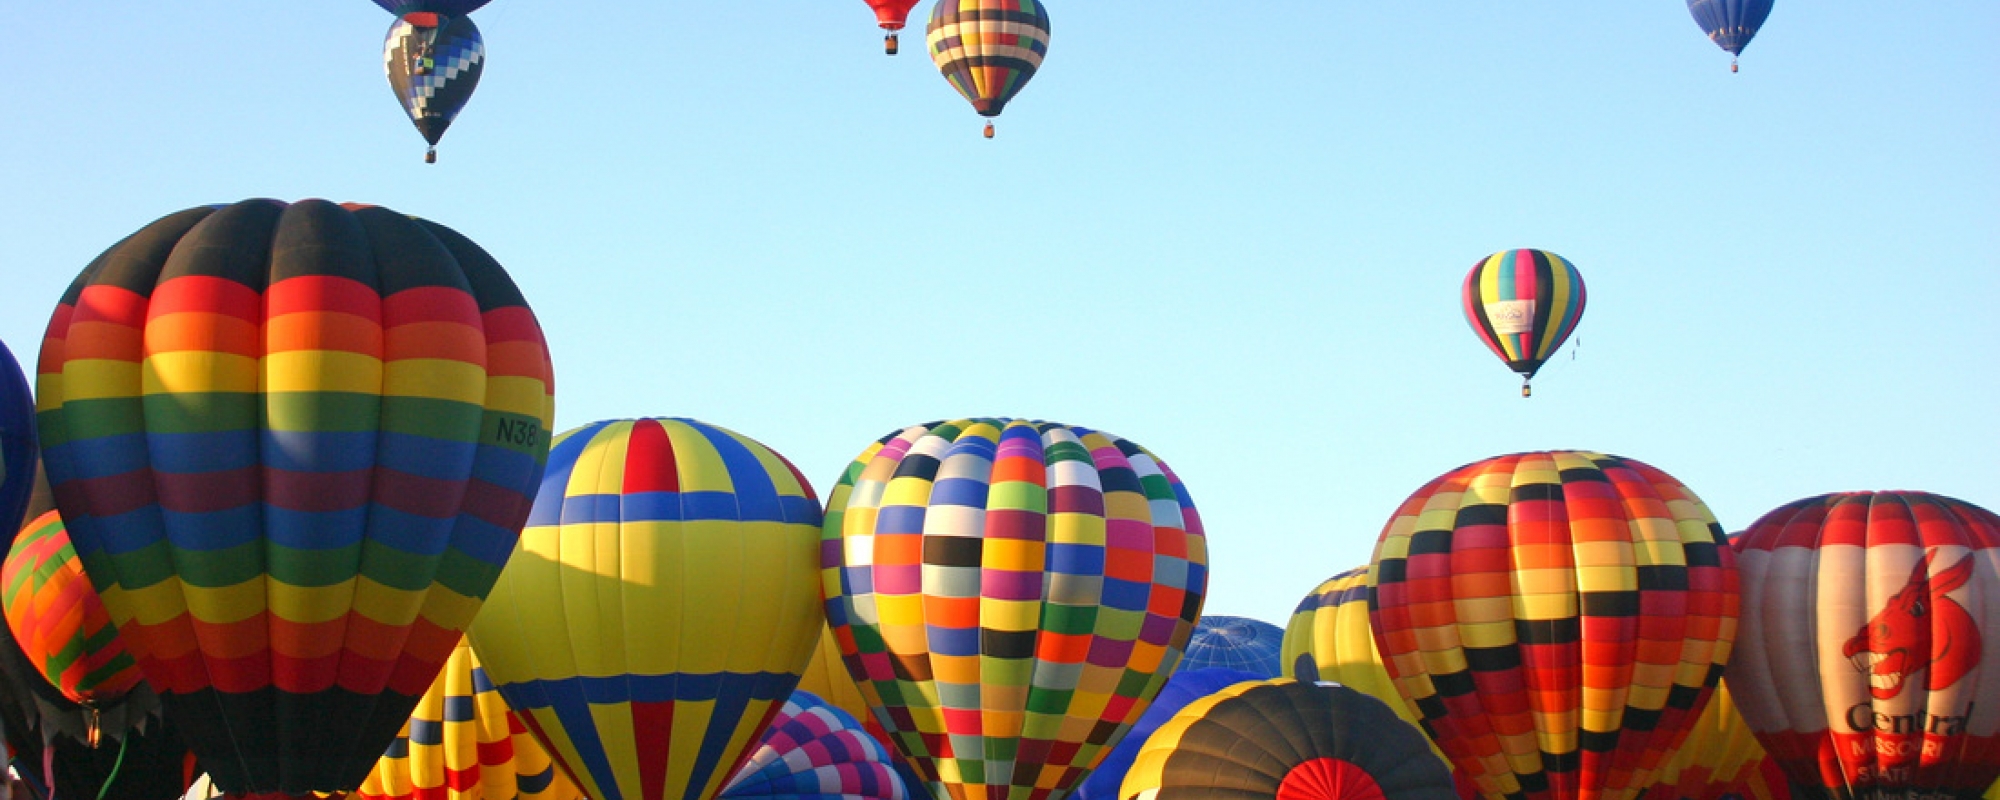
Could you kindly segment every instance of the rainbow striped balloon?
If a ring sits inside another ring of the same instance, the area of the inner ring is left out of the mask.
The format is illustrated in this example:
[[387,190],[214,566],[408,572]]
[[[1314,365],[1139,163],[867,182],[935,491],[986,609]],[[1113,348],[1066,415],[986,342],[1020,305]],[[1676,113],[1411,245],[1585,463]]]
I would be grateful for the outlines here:
[[853,461],[830,497],[821,550],[828,622],[860,688],[900,749],[945,800],[1041,800],[1070,791],[1143,713],[1177,664],[1198,618],[1207,582],[1205,539],[1192,500],[1170,469],[1138,444],[1103,432],[1051,423],[1001,419],[968,419],[915,426],[882,438]]
[[596,422],[559,435],[529,523],[489,602],[469,634],[493,683],[579,788],[593,800],[705,800],[713,798],[799,681],[823,621],[815,579],[820,508],[808,482],[777,453],[735,432],[687,419],[640,419]]
[[49,325],[40,360],[38,404],[44,463],[78,555],[123,638],[219,788],[238,795],[341,793],[358,787],[446,660],[510,554],[546,456],[553,404],[551,363],[536,319],[503,269],[479,247],[449,228],[376,207],[252,200],[170,214],[118,243],[90,264],[65,294]]
[[407,723],[356,794],[366,800],[579,800],[581,793],[559,773],[553,762],[499,695],[467,642],[463,638]]
[[71,703],[104,706],[124,696],[143,680],[135,660],[122,643],[97,594],[84,573],[58,512],[48,511],[20,530],[0,571],[0,598],[4,598],[5,622],[32,663]]
[[1528,381],[1572,333],[1585,309],[1586,293],[1580,274],[1570,262],[1555,254],[1539,250],[1521,249],[1498,252],[1477,262],[1469,272],[1462,287],[1462,304],[1467,320],[1481,340],[1514,371],[1523,376],[1523,394],[1528,394]]

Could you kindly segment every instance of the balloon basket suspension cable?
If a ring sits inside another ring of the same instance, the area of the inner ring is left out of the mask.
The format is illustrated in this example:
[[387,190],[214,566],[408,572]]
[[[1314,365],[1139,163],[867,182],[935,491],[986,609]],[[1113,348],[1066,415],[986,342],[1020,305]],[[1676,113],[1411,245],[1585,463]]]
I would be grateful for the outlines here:
[[437,159],[436,152],[434,145],[427,150],[424,160],[426,164],[435,164]]
[[993,139],[995,136],[995,124],[989,121],[985,125],[983,133],[984,138],[989,139]]
[[897,32],[891,31],[886,34],[884,38],[884,50],[886,55],[893,56],[898,55],[899,51],[899,38]]
[[118,778],[131,736],[128,731],[128,735],[121,738],[118,753],[95,800],[105,800],[110,791],[112,786]]

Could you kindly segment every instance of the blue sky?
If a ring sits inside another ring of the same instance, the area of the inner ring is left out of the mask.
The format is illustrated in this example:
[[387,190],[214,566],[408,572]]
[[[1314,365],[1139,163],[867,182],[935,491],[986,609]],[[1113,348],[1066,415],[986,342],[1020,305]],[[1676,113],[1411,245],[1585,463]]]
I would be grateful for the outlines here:
[[[1323,577],[1366,562],[1381,525],[1409,491],[1457,464],[1512,451],[1582,447],[1636,458],[1671,472],[1701,495],[1731,531],[1787,500],[1834,490],[1917,488],[2000,508],[2000,145],[2000,5],[1974,0],[1902,5],[1782,1],[1734,76],[1677,2],[1207,4],[1055,0],[1049,60],[985,141],[977,118],[913,45],[888,59],[859,0],[689,3],[496,1],[478,14],[490,67],[432,166],[381,76],[380,44],[391,18],[366,0],[0,3],[1,339],[30,363],[58,294],[93,255],[161,214],[254,196],[370,202],[439,221],[476,239],[510,269],[540,316],[556,356],[559,430],[620,415],[691,416],[751,435],[792,458],[824,494],[847,461],[883,432],[943,416],[994,415],[1051,419],[1108,430],[1147,445],[1182,474],[1207,520],[1213,570],[1209,611],[1279,621]],[[1531,400],[1459,318],[1457,285],[1476,258],[1524,245],[1558,251],[1583,271],[1591,302],[1575,337],[1544,370]]]

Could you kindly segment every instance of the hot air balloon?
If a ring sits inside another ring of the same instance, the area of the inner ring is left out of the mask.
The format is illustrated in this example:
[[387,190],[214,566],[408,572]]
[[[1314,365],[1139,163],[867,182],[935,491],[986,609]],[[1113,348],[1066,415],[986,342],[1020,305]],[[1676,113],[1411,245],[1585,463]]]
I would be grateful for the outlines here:
[[1049,16],[1039,0],[938,0],[928,25],[927,42],[933,60],[949,83],[983,116],[989,118],[983,133],[988,138],[995,136],[991,119],[1001,114],[1005,106],[1032,78],[1047,52],[1050,35]]
[[882,438],[853,461],[830,496],[821,553],[828,622],[862,692],[898,746],[943,800],[1045,800],[1070,790],[1138,718],[1176,665],[1200,612],[1207,582],[1205,542],[1193,503],[1172,471],[1143,447],[1110,434],[1053,423],[998,419],[965,419],[910,427]]
[[1280,654],[1284,631],[1273,624],[1249,618],[1208,614],[1200,619],[1187,645],[1178,670],[1224,668],[1252,673],[1261,679],[1278,677],[1281,673]]
[[429,690],[425,693],[409,720],[355,795],[366,800],[582,800],[577,789],[559,774],[552,760],[495,690],[469,645],[462,638]]
[[1456,768],[1492,800],[1628,800],[1653,782],[1653,772],[1682,740],[1708,701],[1735,639],[1738,597],[1733,559],[1712,514],[1694,494],[1665,473],[1635,460],[1574,450],[1497,456],[1453,470],[1421,487],[1396,512],[1381,535],[1370,574],[1374,636],[1398,689]]
[[1187,668],[1183,664],[1165,683],[1150,706],[1070,796],[1067,800],[1118,800],[1121,783],[1132,767],[1143,745],[1152,734],[1188,705],[1239,683],[1267,680],[1264,676],[1230,668]]
[[486,5],[491,0],[372,0],[376,5],[399,17],[412,13],[433,13],[456,17],[463,16]]
[[1398,719],[1384,703],[1347,687],[1281,678],[1232,686],[1187,706],[1147,739],[1119,792],[1121,798],[1144,800],[1220,800],[1262,796],[1294,800],[1457,800],[1449,772],[1427,754],[1428,744],[1417,729]]
[[[1386,704],[1400,719],[1416,727],[1419,719],[1395,686],[1384,666],[1374,639],[1368,605],[1367,567],[1360,567],[1337,574],[1319,585],[1297,605],[1283,636],[1280,659],[1294,678],[1304,682],[1332,681],[1361,692]],[[1477,800],[1479,793],[1432,742],[1431,750],[1451,773],[1461,797]]]
[[896,55],[899,50],[898,32],[907,25],[907,16],[919,0],[865,0],[874,12],[879,26],[887,32],[884,39],[885,52],[889,55]]
[[1289,621],[1281,646],[1281,660],[1294,678],[1310,682],[1324,680],[1337,682],[1381,700],[1403,719],[1415,725],[1417,718],[1405,705],[1383,665],[1373,637],[1368,605],[1367,567],[1361,567],[1339,573],[1318,586],[1299,603]]
[[1986,632],[2000,630],[2000,516],[1964,501],[1922,492],[1829,493],[1789,503],[1761,517],[1734,540],[1744,583],[1742,645],[1729,667],[1729,681],[1743,719],[1792,780],[1836,798],[1974,797],[2000,779],[2000,672],[1983,645]]
[[772,720],[759,743],[719,795],[728,800],[912,800],[919,797],[906,782],[895,757],[848,713],[807,692],[795,691]]
[[843,662],[839,647],[831,631],[823,629],[813,656],[803,673],[795,693],[808,693],[854,717],[862,728],[893,753],[896,747],[886,728],[874,719],[868,700],[864,697]]
[[250,200],[170,214],[106,250],[71,285],[51,321],[39,361],[39,424],[45,466],[73,545],[121,636],[219,788],[234,795],[345,792],[358,787],[448,657],[510,552],[542,469],[553,402],[549,355],[534,316],[503,269],[476,244],[448,228],[377,207]]
[[432,12],[414,12],[401,15],[390,28],[384,43],[385,72],[394,93],[429,146],[424,160],[435,163],[436,145],[470,98],[479,81],[485,61],[484,41],[469,16],[453,16]]
[[[48,511],[27,525],[17,536],[0,570],[0,594],[5,622],[23,660],[46,679],[49,692],[33,692],[43,726],[52,727],[94,747],[106,728],[115,739],[139,724],[159,706],[150,689],[144,689],[137,663],[125,648],[88,577],[84,573],[57,511]],[[140,690],[132,703],[125,702],[134,690]]]
[[807,481],[781,456],[747,437],[691,419],[649,419],[599,421],[562,434],[552,446],[549,468],[514,556],[471,630],[472,643],[494,684],[575,784],[592,800],[702,800],[713,798],[793,690],[812,654],[815,632],[824,624],[817,588],[819,505]]
[[1773,8],[1774,0],[1687,0],[1688,9],[1700,27],[1715,44],[1732,55],[1731,72],[1737,72],[1737,57],[1753,38]]
[[1656,782],[1644,795],[1647,800],[1790,800],[1792,795],[1781,769],[1768,757],[1737,710],[1725,678],[1681,745],[1658,772]]
[[0,529],[11,530],[25,521],[23,517],[34,483],[37,459],[34,398],[18,363],[4,342],[0,342]]
[[1462,286],[1463,312],[1477,335],[1508,367],[1523,377],[1522,396],[1530,396],[1530,379],[1572,333],[1584,310],[1586,294],[1581,276],[1571,263],[1555,254],[1539,250],[1522,249],[1498,252],[1475,263]]

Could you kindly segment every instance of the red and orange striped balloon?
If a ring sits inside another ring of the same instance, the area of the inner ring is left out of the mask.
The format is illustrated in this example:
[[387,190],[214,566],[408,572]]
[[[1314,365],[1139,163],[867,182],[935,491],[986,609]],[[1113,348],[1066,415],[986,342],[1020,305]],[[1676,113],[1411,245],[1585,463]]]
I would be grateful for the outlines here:
[[0,570],[0,591],[7,625],[31,662],[72,703],[95,706],[120,698],[140,683],[142,676],[134,659],[122,643],[94,588],[81,567],[59,514],[49,510],[22,528]]

